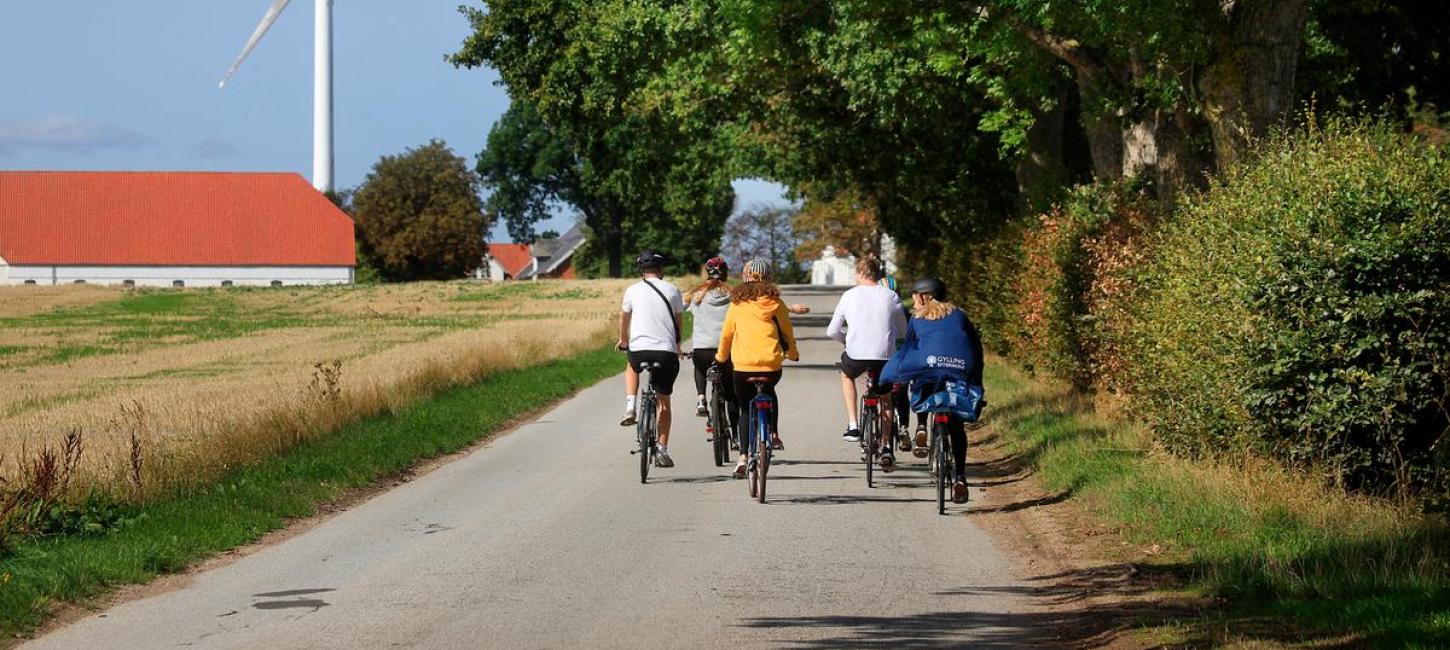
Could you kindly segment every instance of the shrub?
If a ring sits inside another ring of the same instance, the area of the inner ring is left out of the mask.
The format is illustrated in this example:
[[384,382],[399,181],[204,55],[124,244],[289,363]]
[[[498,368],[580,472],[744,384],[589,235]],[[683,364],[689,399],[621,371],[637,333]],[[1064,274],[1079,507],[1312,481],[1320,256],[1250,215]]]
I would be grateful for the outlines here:
[[1323,469],[1332,480],[1351,488],[1444,484],[1447,473],[1447,379],[1450,375],[1450,165],[1445,152],[1379,123],[1342,121],[1283,135],[1265,143],[1259,157],[1227,171],[1204,195],[1190,198],[1155,240],[1155,256],[1142,273],[1147,292],[1134,310],[1131,343],[1136,408],[1169,447],[1192,452],[1248,444],[1296,463]]
[[1016,277],[1016,299],[1012,309],[1016,326],[1009,329],[1007,336],[1012,353],[1035,370],[1067,379],[1080,389],[1103,389],[1117,393],[1126,380],[1126,364],[1121,349],[1131,318],[1130,303],[1139,287],[1134,274],[1147,258],[1143,241],[1155,221],[1152,200],[1129,183],[1084,185],[1073,190],[1062,204],[1053,207],[1022,234],[1020,269]]

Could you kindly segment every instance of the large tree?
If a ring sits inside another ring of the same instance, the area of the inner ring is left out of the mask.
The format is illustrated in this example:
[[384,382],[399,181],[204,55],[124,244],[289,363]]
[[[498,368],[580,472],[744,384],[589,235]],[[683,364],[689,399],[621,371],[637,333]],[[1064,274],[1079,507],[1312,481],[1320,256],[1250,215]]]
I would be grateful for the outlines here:
[[795,263],[794,252],[800,240],[791,224],[797,209],[789,207],[755,206],[742,211],[731,218],[726,226],[722,252],[737,268],[753,258],[765,261],[771,268],[777,281],[792,282],[800,280],[802,275],[799,264]]
[[707,14],[694,12],[695,3],[634,0],[489,0],[486,9],[462,8],[475,30],[451,60],[458,66],[494,66],[515,100],[527,102],[537,111],[538,121],[573,152],[579,183],[593,199],[589,249],[602,253],[610,276],[623,273],[625,258],[644,245],[663,248],[682,260],[714,254],[733,201],[730,152],[715,126],[683,106],[660,103],[650,91],[678,72],[671,69],[702,48],[712,24]]
[[463,277],[481,264],[484,248],[483,239],[490,222],[479,196],[479,181],[464,159],[458,156],[441,140],[434,140],[426,145],[381,158],[352,197],[351,206],[359,229],[362,252],[377,265],[383,278],[396,281],[443,280]]

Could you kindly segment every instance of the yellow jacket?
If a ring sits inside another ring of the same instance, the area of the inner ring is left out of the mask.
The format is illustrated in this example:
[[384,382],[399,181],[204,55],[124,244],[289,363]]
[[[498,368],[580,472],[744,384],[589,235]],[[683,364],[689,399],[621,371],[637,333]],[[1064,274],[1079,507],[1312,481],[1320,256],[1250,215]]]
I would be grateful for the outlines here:
[[782,351],[780,336],[784,336],[789,349],[789,360],[799,361],[799,353],[788,311],[781,301],[773,297],[764,296],[747,301],[732,303],[728,310],[723,324],[716,358],[718,362],[732,361],[735,371],[747,371],[770,372],[780,370],[786,356]]

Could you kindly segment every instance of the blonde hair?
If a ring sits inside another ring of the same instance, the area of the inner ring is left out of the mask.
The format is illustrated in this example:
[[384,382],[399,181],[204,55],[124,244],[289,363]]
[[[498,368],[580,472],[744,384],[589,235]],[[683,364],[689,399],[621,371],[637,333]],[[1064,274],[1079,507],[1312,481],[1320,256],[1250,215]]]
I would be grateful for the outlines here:
[[949,315],[958,308],[950,302],[940,301],[926,295],[924,304],[919,308],[914,311],[914,315],[925,320],[939,320]]
[[720,290],[730,294],[731,286],[726,281],[719,279],[711,278],[687,292],[684,297],[684,301],[687,303],[699,304],[709,293]]

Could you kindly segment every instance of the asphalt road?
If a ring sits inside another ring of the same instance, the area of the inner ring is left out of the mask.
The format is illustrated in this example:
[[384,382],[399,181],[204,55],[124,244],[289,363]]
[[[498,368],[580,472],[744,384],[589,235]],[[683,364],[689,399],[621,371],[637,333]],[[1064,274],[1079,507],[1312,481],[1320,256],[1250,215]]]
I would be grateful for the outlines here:
[[[781,389],[783,452],[771,472],[768,504],[748,500],[746,485],[713,466],[701,419],[682,411],[671,448],[677,467],[653,472],[648,486],[638,482],[632,430],[617,426],[623,391],[619,377],[593,387],[486,447],[377,497],[293,538],[191,579],[184,587],[98,613],[27,644],[32,648],[358,648],[385,647],[471,648],[840,647],[1023,647],[1052,638],[1020,572],[959,505],[949,517],[938,516],[923,462],[909,458],[877,488],[867,489],[857,447],[840,441],[843,417],[835,361],[841,349],[822,330],[837,296],[795,292],[789,300],[810,304],[819,314],[801,319],[803,362],[788,367]],[[683,372],[676,393],[690,403],[694,386]]]

